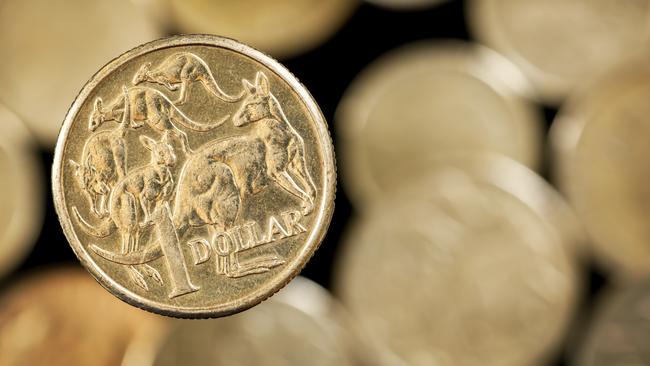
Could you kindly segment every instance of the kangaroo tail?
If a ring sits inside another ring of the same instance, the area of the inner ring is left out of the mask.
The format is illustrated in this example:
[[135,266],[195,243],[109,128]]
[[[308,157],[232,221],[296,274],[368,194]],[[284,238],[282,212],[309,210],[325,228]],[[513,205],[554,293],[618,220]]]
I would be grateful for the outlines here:
[[238,96],[232,96],[224,92],[218,85],[214,78],[211,74],[202,78],[201,77],[201,82],[206,89],[216,97],[223,101],[227,102],[232,103],[240,101],[244,94],[243,90]]
[[77,222],[80,227],[88,234],[98,238],[103,238],[108,236],[112,234],[115,228],[113,221],[109,218],[104,219],[99,225],[100,226],[95,227],[88,223],[81,215],[76,207],[73,207],[73,216]]
[[100,256],[113,262],[126,265],[135,265],[148,263],[163,256],[162,247],[157,243],[156,243],[141,251],[136,251],[124,254],[122,253],[115,253],[101,248],[93,244],[89,246],[91,250]]
[[179,110],[174,108],[172,115],[172,120],[189,129],[200,132],[206,132],[211,130],[220,126],[227,121],[230,117],[230,115],[226,115],[219,120],[215,122],[209,123],[202,123],[196,122],[192,120]]

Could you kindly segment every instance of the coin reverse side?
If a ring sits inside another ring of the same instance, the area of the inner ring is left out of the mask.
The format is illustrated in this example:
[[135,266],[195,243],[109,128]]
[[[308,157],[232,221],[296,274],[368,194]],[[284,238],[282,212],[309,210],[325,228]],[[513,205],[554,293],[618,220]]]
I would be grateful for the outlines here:
[[135,48],[106,65],[87,83],[67,114],[56,150],[53,177],[55,204],[68,241],[83,264],[111,293],[136,306],[162,314],[181,317],[211,317],[227,315],[255,305],[281,288],[300,271],[321,242],[332,215],[335,175],[333,151],[324,116],[305,88],[280,64],[256,50],[232,40],[218,37],[193,35],[163,39]]

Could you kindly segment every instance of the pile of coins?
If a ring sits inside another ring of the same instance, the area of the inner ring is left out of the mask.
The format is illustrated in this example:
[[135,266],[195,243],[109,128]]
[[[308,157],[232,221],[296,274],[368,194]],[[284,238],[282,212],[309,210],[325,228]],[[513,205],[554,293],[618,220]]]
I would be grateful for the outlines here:
[[245,1],[151,0],[0,0],[0,204],[0,366],[38,365],[161,366],[186,365],[462,365],[650,365],[650,185],[645,182],[650,135],[650,65],[650,0],[249,0]]

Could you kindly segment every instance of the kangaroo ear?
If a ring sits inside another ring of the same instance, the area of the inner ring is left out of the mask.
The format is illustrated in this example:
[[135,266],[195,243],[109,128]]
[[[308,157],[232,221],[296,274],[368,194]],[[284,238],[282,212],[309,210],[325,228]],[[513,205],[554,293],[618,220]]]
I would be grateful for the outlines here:
[[269,85],[269,81],[267,77],[264,73],[260,72],[259,71],[256,75],[256,85],[259,89],[262,95],[265,96],[269,95],[270,90]]
[[69,162],[71,166],[72,166],[75,171],[75,175],[79,175],[80,173],[80,165],[76,162],[75,161],[70,159]]
[[242,79],[242,84],[244,88],[248,94],[253,95],[256,93],[256,89],[254,85],[249,82],[248,80],[244,79]]
[[101,111],[101,110],[103,106],[103,102],[100,96],[95,99],[94,105],[94,109],[97,111]]
[[146,148],[151,151],[153,150],[156,143],[156,141],[144,135],[140,135],[139,139],[142,145]]

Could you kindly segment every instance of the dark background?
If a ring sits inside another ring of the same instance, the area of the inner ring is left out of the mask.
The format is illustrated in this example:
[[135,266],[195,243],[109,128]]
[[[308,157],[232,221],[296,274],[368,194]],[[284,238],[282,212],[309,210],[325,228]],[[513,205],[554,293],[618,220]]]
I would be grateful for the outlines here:
[[[447,38],[471,40],[465,21],[463,2],[456,0],[428,9],[413,11],[400,11],[388,10],[365,4],[361,5],[353,15],[335,35],[315,49],[301,55],[280,61],[303,82],[319,104],[329,124],[336,145],[336,133],[332,126],[336,108],[346,88],[360,71],[375,59],[388,51],[413,41],[438,38]],[[79,264],[61,230],[53,205],[49,179],[53,157],[51,151],[41,151],[42,165],[47,178],[47,206],[45,220],[40,237],[32,252],[20,267],[3,282],[4,287],[33,269],[54,264],[66,263]],[[342,187],[338,186],[335,212],[327,237],[301,274],[327,287],[331,287],[332,265],[336,258],[339,242],[354,211]],[[572,356],[572,351],[579,343],[584,330],[583,323],[590,318],[595,298],[606,284],[606,275],[588,262],[584,267],[585,292],[571,331],[565,338],[562,348],[554,358],[552,365],[566,365]],[[546,117],[547,128],[556,114],[554,109],[540,106]]]

